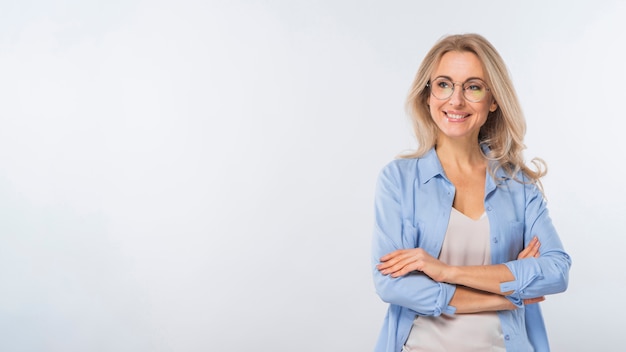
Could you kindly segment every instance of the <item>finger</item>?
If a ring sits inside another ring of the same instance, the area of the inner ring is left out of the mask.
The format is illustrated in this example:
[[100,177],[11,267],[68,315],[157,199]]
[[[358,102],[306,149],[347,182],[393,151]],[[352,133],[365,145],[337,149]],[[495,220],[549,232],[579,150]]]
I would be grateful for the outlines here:
[[412,265],[410,264],[414,261],[411,257],[406,257],[404,258],[393,265],[384,270],[382,273],[391,275],[393,277],[398,277],[403,275],[407,273],[407,271],[406,267]]
[[537,238],[538,237],[533,237],[526,247],[523,249],[521,253],[523,253],[526,255],[532,251],[536,242],[538,241]]
[[411,262],[413,263],[409,263],[398,270],[390,274],[391,277],[396,278],[404,276],[416,270],[416,266],[415,262]]
[[525,257],[536,257],[538,253],[538,250],[539,248],[537,244],[539,243],[537,238],[535,237],[531,242],[529,245],[528,249],[529,249],[528,255]]
[[537,303],[542,302],[546,300],[546,298],[545,296],[541,296],[539,297],[531,298],[527,298],[526,301],[534,303]]
[[381,257],[380,260],[381,262],[385,262],[397,256],[400,251],[401,250],[396,250]]
[[424,272],[427,268],[429,264],[429,258],[432,259],[427,253],[423,251],[418,250],[410,252],[408,256],[401,262],[397,265],[403,265],[401,269],[395,271],[395,272],[392,276],[396,277],[406,275],[414,271]]
[[523,259],[527,257],[529,255],[530,249],[529,247],[526,247],[519,253],[517,259]]
[[543,296],[539,297],[529,299],[525,299],[523,300],[526,305],[538,303],[544,301],[545,301],[545,297]]
[[523,250],[519,254],[517,259],[522,259],[530,257],[534,255],[533,250],[533,246],[528,246],[530,247],[527,247]]
[[387,274],[393,277],[398,277],[403,276],[411,272],[419,269],[419,261],[416,257],[411,255],[408,255],[391,267],[381,273]]
[[528,250],[529,250],[525,258],[529,258],[533,257],[536,258],[540,256],[539,250],[540,244],[540,243],[536,237],[529,243]]
[[387,254],[380,258],[380,261],[383,262],[389,261],[394,259],[395,258],[405,255],[408,253],[408,250],[404,249],[399,249]]
[[395,265],[396,262],[394,261],[387,261],[382,263],[381,263],[377,265],[377,269],[380,271],[383,271],[388,269],[394,265]]
[[387,263],[391,262],[394,263],[400,260],[404,257],[411,254],[406,250],[398,250],[393,252],[392,252],[380,258],[381,263]]
[[527,247],[522,250],[519,254],[517,259],[522,259],[532,257],[537,257],[538,255],[538,248],[537,244],[539,243],[538,239],[536,236],[532,238]]
[[534,257],[537,258],[540,256],[540,251],[539,251],[541,244],[537,238],[537,241],[535,245],[535,253]]
[[[401,262],[406,261],[407,257],[410,257],[410,253],[397,251],[391,254],[394,255],[387,258],[383,257],[381,259],[386,259],[386,260],[377,265],[377,269],[381,271],[385,271],[388,273],[399,270],[397,267]],[[394,266],[396,269],[394,270]]]

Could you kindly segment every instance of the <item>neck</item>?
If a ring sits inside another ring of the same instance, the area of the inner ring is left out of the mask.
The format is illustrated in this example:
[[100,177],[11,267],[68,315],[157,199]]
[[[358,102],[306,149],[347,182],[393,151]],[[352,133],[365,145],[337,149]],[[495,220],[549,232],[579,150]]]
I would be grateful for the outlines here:
[[461,166],[471,166],[484,165],[486,160],[483,155],[479,144],[475,141],[439,139],[435,148],[438,156],[442,164],[455,164]]

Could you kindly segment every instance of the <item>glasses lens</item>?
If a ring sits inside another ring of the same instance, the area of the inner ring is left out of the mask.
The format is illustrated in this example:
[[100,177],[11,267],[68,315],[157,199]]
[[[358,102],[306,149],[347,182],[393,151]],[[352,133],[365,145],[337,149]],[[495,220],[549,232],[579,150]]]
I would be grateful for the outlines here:
[[469,101],[473,102],[477,102],[481,100],[485,97],[487,90],[485,83],[479,80],[471,80],[463,83],[463,90],[465,98]]
[[454,88],[454,83],[447,79],[443,78],[437,78],[432,82],[431,87],[431,93],[438,99],[443,100],[448,98],[452,95]]

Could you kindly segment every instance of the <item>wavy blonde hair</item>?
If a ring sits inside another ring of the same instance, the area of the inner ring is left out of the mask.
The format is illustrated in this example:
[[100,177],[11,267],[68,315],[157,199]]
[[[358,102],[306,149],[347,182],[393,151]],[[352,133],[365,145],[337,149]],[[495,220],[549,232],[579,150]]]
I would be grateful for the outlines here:
[[540,180],[547,172],[547,164],[541,159],[535,157],[532,161],[537,171],[531,169],[525,164],[522,151],[526,148],[523,141],[526,130],[526,123],[521,107],[504,61],[490,42],[480,35],[471,33],[446,36],[440,39],[427,54],[421,64],[414,79],[408,95],[406,105],[407,111],[411,119],[418,146],[416,151],[399,156],[403,158],[411,158],[423,156],[427,151],[436,146],[438,129],[431,116],[427,100],[431,91],[427,87],[431,75],[434,71],[445,53],[453,51],[474,53],[480,60],[486,75],[485,80],[498,106],[495,112],[490,113],[485,124],[481,127],[477,143],[488,146],[488,150],[485,154],[486,159],[495,161],[495,167],[490,170],[491,176],[495,175],[496,170],[501,168],[513,178],[521,182],[516,176],[521,170],[531,183],[538,183],[541,188]]

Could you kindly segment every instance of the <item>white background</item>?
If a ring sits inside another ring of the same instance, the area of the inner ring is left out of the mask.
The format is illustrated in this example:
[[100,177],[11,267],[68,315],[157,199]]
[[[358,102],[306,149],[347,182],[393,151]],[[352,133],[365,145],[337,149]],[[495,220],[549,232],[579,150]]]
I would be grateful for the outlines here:
[[507,62],[528,120],[526,159],[539,156],[548,161],[549,173],[544,181],[552,217],[573,260],[568,292],[550,297],[542,304],[553,351],[616,351],[626,343],[626,336],[618,323],[626,314],[622,300],[626,279],[623,250],[625,246],[624,130],[626,79],[625,59],[626,4],[619,1],[330,1],[159,1],[1,0],[0,5],[0,351],[371,351],[387,308],[374,293],[369,262],[374,186],[379,169],[397,154],[414,145],[403,103],[419,61],[440,36],[453,33],[477,32],[490,39]]

